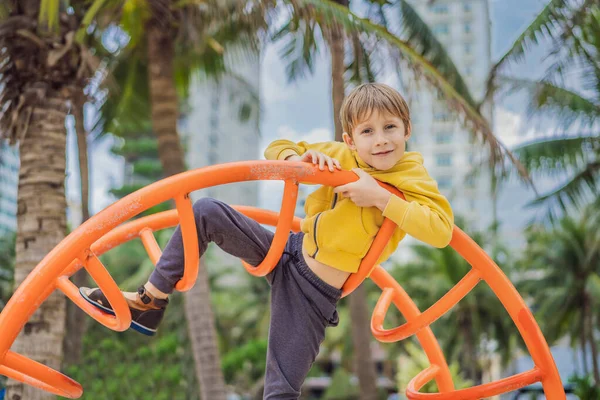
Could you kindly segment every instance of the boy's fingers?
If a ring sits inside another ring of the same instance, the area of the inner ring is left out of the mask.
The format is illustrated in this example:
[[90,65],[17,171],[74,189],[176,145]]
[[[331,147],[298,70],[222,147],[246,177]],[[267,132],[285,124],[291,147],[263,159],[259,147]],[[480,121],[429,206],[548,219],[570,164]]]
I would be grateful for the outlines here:
[[333,171],[334,169],[334,164],[333,160],[329,157],[327,159],[327,163],[330,171]]
[[344,191],[346,186],[347,185],[340,185],[342,186],[338,186],[334,188],[334,193],[340,193]]
[[323,155],[320,155],[319,158],[319,166],[320,170],[324,170],[325,159]]

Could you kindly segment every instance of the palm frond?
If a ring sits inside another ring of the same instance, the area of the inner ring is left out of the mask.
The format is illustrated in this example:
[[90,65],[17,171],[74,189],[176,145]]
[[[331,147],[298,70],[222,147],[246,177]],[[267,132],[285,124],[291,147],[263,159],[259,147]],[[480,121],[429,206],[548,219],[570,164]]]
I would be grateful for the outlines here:
[[287,62],[286,71],[289,83],[305,77],[307,74],[314,74],[315,60],[320,51],[320,47],[316,38],[316,24],[312,21],[301,20],[299,16],[300,12],[294,12],[291,17],[290,20],[271,36],[274,42],[283,41],[280,53],[280,57]]
[[563,213],[569,210],[570,207],[580,208],[599,195],[598,188],[600,173],[600,161],[597,161],[589,163],[568,179],[568,181],[559,187],[547,193],[540,196],[528,204],[528,206],[542,206],[546,207],[547,211],[544,218],[550,222],[554,222]]
[[435,36],[427,23],[423,21],[412,5],[405,0],[399,1],[399,7],[402,25],[402,37],[406,35],[408,43],[424,58],[431,63],[469,104],[476,108],[477,104],[472,97],[471,93],[462,77],[442,43]]
[[40,8],[38,18],[39,25],[46,27],[50,30],[54,30],[58,28],[59,20],[58,22],[60,7],[60,0],[40,0]]
[[439,91],[440,97],[445,99],[451,109],[458,113],[462,117],[462,121],[470,131],[477,135],[479,139],[489,147],[490,151],[489,161],[491,165],[503,165],[502,161],[507,157],[519,170],[522,176],[528,178],[527,173],[509,151],[496,137],[491,130],[489,124],[471,104],[461,96],[448,80],[427,60],[414,49],[411,44],[390,33],[386,28],[373,23],[367,19],[362,18],[347,9],[329,0],[286,0],[291,3],[305,5],[302,18],[318,22],[321,26],[334,23],[341,24],[347,33],[356,32],[367,35],[373,35],[389,44],[390,54],[404,60],[417,76],[421,77]]
[[352,51],[352,61],[346,66],[346,73],[348,77],[348,82],[357,85],[366,82],[375,82],[376,78],[380,71],[376,58],[372,57],[372,55],[376,50],[372,47],[367,49],[366,44],[359,37],[358,33],[354,32],[351,39]]
[[499,60],[491,69],[488,79],[488,94],[493,93],[495,79],[501,67],[511,61],[520,60],[524,57],[526,51],[533,45],[537,45],[543,37],[556,38],[560,33],[560,22],[565,20],[564,12],[569,9],[570,0],[551,0],[514,42],[511,47]]
[[504,86],[507,94],[513,93],[514,91],[525,90],[530,97],[529,116],[539,115],[552,116],[557,119],[560,127],[567,129],[576,123],[581,124],[583,128],[588,127],[592,128],[600,116],[600,105],[595,100],[587,98],[579,93],[557,85],[548,81],[535,81],[527,79],[520,79],[505,77],[498,79]]
[[595,159],[595,151],[600,150],[600,138],[596,136],[583,135],[577,136],[557,136],[542,138],[531,142],[525,143],[513,149],[515,155],[528,171],[532,172],[539,172],[545,175],[556,175],[563,174],[566,169],[581,168],[590,160]]

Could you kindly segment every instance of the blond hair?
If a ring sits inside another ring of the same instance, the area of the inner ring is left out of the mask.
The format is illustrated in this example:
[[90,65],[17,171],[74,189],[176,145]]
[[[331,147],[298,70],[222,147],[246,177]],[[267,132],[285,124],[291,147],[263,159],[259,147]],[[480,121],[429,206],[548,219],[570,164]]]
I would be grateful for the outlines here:
[[387,85],[379,83],[367,83],[359,86],[352,90],[350,94],[344,99],[340,112],[340,118],[344,132],[348,133],[351,137],[354,127],[370,117],[373,111],[386,112],[401,119],[405,125],[406,134],[410,133],[411,128],[409,108],[405,100],[399,92]]

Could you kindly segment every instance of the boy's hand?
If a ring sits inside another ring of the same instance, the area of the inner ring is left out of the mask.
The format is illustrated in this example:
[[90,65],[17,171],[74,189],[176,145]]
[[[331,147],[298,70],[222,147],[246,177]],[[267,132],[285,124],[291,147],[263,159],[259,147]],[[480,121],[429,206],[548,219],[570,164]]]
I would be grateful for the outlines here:
[[360,168],[354,168],[352,171],[358,175],[359,179],[358,181],[335,187],[334,189],[334,193],[340,193],[344,196],[350,198],[358,207],[378,207],[382,212],[385,208],[392,194],[379,185],[374,178]]
[[320,170],[324,170],[325,163],[327,164],[330,171],[334,172],[334,167],[341,171],[341,166],[339,161],[324,154],[313,150],[308,150],[301,156],[297,155],[293,155],[286,158],[286,161],[312,162],[315,166],[318,162]]

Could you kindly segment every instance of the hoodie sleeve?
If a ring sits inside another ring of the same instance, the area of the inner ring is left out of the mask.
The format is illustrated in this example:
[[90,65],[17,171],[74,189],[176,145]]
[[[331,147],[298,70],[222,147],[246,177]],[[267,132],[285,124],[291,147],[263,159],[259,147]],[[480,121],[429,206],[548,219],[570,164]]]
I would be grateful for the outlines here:
[[419,240],[438,248],[443,248],[450,243],[454,226],[454,216],[449,202],[438,190],[437,182],[428,175],[425,169],[421,167],[420,177],[403,181],[397,188],[405,195],[406,201],[393,194],[384,210],[383,216],[389,218],[397,224],[400,229]]
[[334,158],[336,158],[341,162],[339,158],[342,155],[345,148],[346,147],[344,143],[332,141],[310,144],[304,141],[296,143],[288,140],[275,140],[265,150],[264,155],[267,160],[284,160],[288,157],[294,155],[302,155],[309,150],[314,150],[322,153]]

